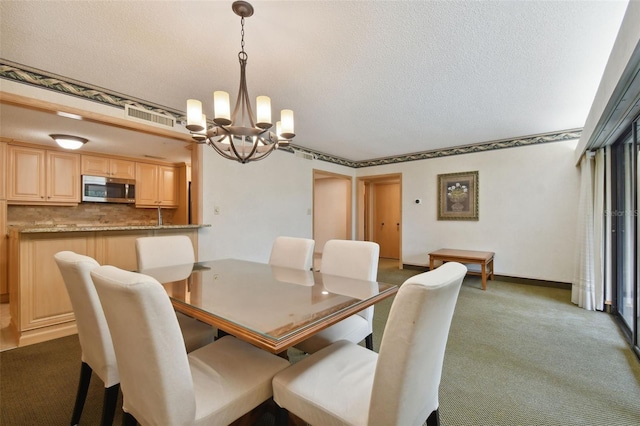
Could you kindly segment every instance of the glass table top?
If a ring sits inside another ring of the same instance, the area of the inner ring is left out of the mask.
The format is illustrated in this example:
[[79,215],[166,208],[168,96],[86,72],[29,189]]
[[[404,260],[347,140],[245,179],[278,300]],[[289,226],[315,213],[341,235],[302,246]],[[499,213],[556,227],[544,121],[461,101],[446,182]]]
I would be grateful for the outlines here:
[[140,272],[153,277],[163,284],[177,310],[186,309],[185,313],[191,313],[199,319],[224,329],[225,324],[239,327],[252,333],[256,333],[268,340],[278,341],[292,336],[333,317],[343,315],[347,311],[361,310],[378,301],[394,294],[398,290],[396,285],[352,279],[314,272],[278,267],[260,263],[231,259],[213,261],[144,270]]

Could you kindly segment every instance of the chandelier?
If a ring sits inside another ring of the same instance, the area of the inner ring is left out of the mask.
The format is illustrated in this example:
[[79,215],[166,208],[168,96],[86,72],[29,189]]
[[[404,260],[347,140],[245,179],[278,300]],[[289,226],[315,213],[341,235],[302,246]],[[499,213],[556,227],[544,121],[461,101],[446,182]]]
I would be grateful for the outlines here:
[[238,95],[233,113],[230,114],[229,93],[222,91],[214,91],[214,112],[213,127],[209,128],[206,115],[202,113],[202,103],[197,99],[187,99],[187,128],[196,142],[205,143],[213,148],[223,157],[243,163],[260,160],[266,157],[277,148],[287,146],[295,135],[294,128],[293,111],[286,109],[281,111],[281,120],[276,123],[276,132],[269,131],[273,126],[271,119],[271,99],[266,96],[258,96],[256,102],[257,117],[254,116],[247,89],[246,74],[247,54],[244,49],[244,19],[253,15],[254,11],[252,5],[245,1],[235,1],[232,5],[233,12],[241,18],[241,50],[238,54],[240,65],[240,81]]

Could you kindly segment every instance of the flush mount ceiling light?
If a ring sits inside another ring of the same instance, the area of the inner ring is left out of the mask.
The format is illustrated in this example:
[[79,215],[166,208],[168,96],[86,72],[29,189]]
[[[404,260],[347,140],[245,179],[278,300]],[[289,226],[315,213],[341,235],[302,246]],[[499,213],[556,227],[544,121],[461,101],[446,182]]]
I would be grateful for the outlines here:
[[51,134],[50,137],[54,139],[59,146],[65,149],[69,149],[74,150],[81,148],[84,144],[88,142],[88,139],[80,137],[68,135],[58,134]]
[[287,146],[295,135],[294,130],[293,110],[281,110],[281,121],[276,123],[276,133],[269,131],[273,126],[271,119],[271,99],[266,96],[258,96],[256,101],[257,121],[254,116],[247,89],[246,74],[247,54],[244,50],[244,18],[252,16],[254,11],[252,5],[244,1],[235,1],[232,5],[232,9],[241,19],[241,50],[238,54],[240,65],[240,82],[238,94],[233,114],[230,114],[229,93],[222,91],[215,91],[213,95],[214,99],[214,126],[209,129],[207,125],[206,115],[202,113],[202,103],[197,99],[187,99],[187,129],[191,131],[193,139],[200,143],[205,143],[213,148],[223,157],[243,163],[263,159],[280,146]]

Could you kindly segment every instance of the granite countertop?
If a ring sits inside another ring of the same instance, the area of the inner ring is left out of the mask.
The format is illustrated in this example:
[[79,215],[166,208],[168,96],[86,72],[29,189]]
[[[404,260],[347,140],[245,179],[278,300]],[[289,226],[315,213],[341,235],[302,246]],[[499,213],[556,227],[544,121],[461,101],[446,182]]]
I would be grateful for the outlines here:
[[107,231],[145,230],[178,229],[194,229],[206,227],[210,227],[210,224],[186,224],[184,225],[66,225],[26,226],[22,227],[16,226],[9,227],[21,233],[46,233],[69,232],[84,232]]

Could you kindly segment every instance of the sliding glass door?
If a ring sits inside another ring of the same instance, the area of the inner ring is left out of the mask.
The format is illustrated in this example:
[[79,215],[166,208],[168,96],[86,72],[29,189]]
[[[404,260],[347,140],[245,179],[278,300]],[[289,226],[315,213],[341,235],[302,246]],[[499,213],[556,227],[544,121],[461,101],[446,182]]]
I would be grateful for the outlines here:
[[640,333],[638,329],[640,322],[640,268],[640,250],[638,250],[638,187],[640,187],[640,167],[637,166],[640,164],[640,116],[634,122],[632,126],[632,134],[636,155],[635,202],[635,207],[634,216],[636,223],[636,277],[628,296],[633,306],[632,308],[626,307],[629,312],[625,312],[625,316],[633,316],[631,327],[632,331],[632,343],[636,353],[640,358]]
[[640,275],[639,271],[640,263],[640,252],[638,248],[638,190],[640,179],[638,173],[639,156],[638,129],[639,123],[637,119],[627,133],[612,146],[612,187],[613,192],[612,227],[613,257],[612,273],[613,281],[612,310],[618,320],[621,328],[638,353],[638,309],[640,294]]

